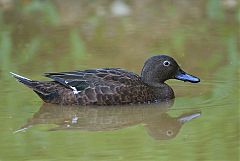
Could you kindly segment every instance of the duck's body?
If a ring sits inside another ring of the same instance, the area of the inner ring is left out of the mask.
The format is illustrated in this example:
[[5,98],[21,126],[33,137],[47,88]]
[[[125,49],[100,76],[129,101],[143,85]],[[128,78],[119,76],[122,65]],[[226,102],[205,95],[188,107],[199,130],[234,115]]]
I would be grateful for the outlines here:
[[[174,78],[192,82],[199,82],[199,79],[187,74],[181,70],[175,61],[171,57],[164,55],[159,55],[149,58],[146,62],[140,76],[134,73],[118,68],[104,68],[70,72],[50,73],[46,73],[45,76],[54,80],[52,81],[35,81],[13,73],[12,74],[17,80],[26,85],[39,95],[42,100],[48,103],[67,105],[118,105],[125,104],[148,103],[157,102],[161,100],[171,99],[174,98],[174,93],[170,86],[164,83],[165,80]],[[165,65],[166,61],[170,64]],[[188,77],[183,78],[184,75]]]
[[[49,103],[69,105],[112,105],[136,103],[144,103],[155,102],[162,99],[170,99],[174,98],[174,94],[172,89],[166,84],[163,84],[161,88],[159,93],[157,93],[156,89],[152,88],[142,81],[140,76],[131,72],[118,68],[103,68],[99,69],[94,69],[82,71],[67,72],[57,73],[46,73],[45,76],[50,78],[55,81],[33,81],[23,77],[18,77],[18,75],[13,75],[21,82],[33,89],[45,102]],[[170,90],[166,92],[167,88]]]

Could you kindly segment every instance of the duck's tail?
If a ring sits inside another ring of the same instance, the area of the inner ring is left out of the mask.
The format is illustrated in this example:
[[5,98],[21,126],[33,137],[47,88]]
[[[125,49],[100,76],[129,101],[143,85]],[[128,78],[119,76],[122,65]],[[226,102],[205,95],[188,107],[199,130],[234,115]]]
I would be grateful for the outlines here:
[[56,94],[56,92],[55,92],[48,87],[52,85],[47,83],[49,82],[43,82],[29,79],[25,77],[19,75],[12,72],[9,73],[20,82],[22,83],[33,90],[34,92],[38,94],[38,95],[43,101],[48,102],[52,100]]
[[45,92],[47,91],[41,90],[41,87],[40,89],[41,85],[44,85],[44,83],[39,81],[29,79],[20,75],[16,74],[12,72],[10,72],[10,73],[13,77],[17,79],[17,81],[18,81],[22,83],[33,90],[38,93],[47,94],[49,94]]
[[31,88],[33,87],[33,82],[36,82],[25,77],[19,75],[12,72],[9,73],[20,82]]

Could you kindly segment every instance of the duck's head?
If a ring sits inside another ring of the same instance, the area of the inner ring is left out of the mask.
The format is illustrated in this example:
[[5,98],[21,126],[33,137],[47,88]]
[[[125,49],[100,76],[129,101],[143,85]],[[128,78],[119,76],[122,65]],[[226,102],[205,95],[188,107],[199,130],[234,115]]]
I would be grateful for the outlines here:
[[157,56],[153,56],[146,60],[146,61],[143,68],[141,73],[141,77],[143,81],[144,82],[151,86],[158,86],[165,82],[166,80],[170,79],[174,79],[191,82],[192,83],[196,83],[200,82],[200,79],[185,72],[181,69],[177,63],[172,57],[165,55],[155,55]]

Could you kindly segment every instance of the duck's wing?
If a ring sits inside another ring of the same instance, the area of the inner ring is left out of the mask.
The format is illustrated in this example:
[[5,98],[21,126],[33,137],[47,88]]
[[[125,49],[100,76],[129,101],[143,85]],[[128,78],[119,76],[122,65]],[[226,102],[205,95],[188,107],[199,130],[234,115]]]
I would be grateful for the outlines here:
[[140,77],[136,74],[127,71],[120,68],[101,68],[97,69],[93,69],[81,71],[64,72],[56,73],[45,73],[44,75],[49,78],[50,78],[59,83],[65,86],[65,87],[73,89],[74,92],[80,92],[88,88],[93,88],[100,87],[112,89],[117,86],[129,86],[133,85],[135,86],[142,82]]

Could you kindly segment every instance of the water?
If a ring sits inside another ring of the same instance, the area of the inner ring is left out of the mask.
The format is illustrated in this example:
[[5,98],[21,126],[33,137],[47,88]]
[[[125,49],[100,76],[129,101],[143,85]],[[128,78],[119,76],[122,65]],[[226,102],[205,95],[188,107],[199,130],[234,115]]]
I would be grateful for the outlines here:
[[[0,127],[0,160],[135,160],[176,160],[180,161],[193,160],[217,160],[235,161],[239,160],[239,38],[238,28],[239,18],[237,1],[231,0],[213,1],[149,1],[130,1],[126,3],[119,1],[106,2],[100,1],[83,2],[71,1],[67,4],[62,1],[17,1],[0,1],[4,5],[0,7]],[[176,99],[165,104],[153,105],[106,107],[64,107],[44,104],[33,92],[17,82],[9,75],[10,71],[35,79],[48,80],[40,75],[45,72],[106,67],[120,67],[139,74],[145,60],[156,53],[166,53],[174,57],[185,71],[201,78],[201,82],[197,84],[186,83],[175,80],[168,81],[176,93]]]

